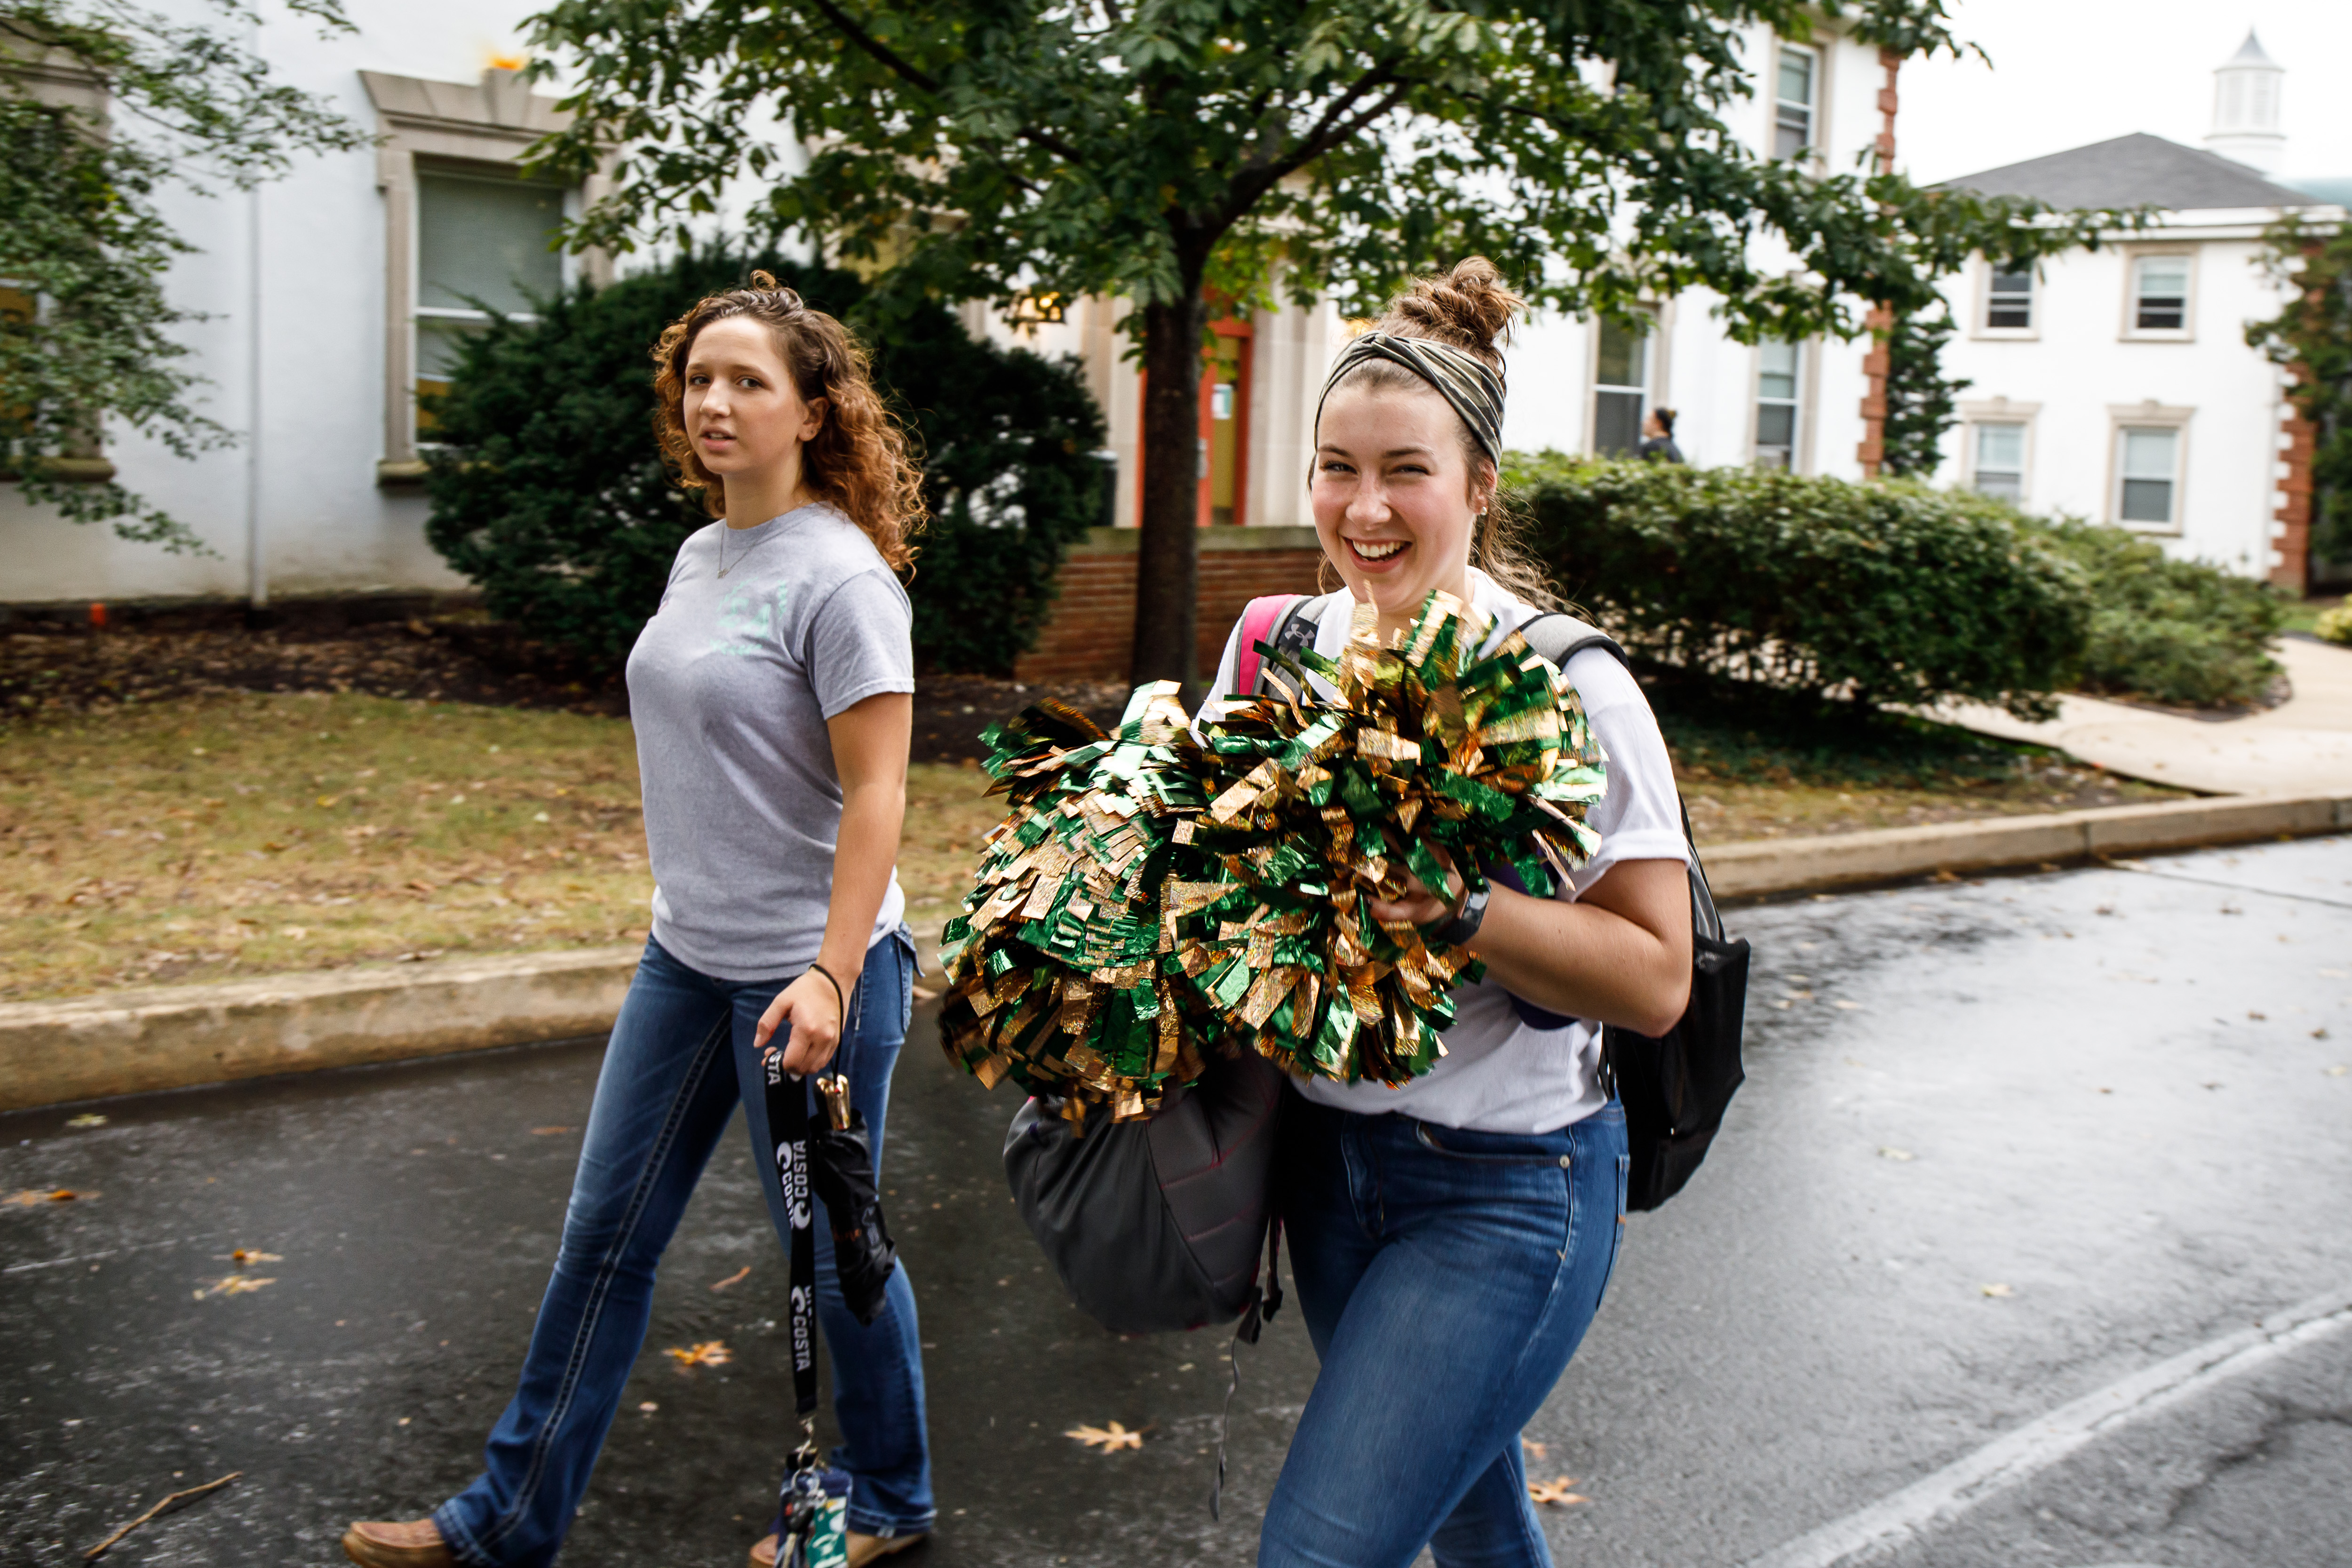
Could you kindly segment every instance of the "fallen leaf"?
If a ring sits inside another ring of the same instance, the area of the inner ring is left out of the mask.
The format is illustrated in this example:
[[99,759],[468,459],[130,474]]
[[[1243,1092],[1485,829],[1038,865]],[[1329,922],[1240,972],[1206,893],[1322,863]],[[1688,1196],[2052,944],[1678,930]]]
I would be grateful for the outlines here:
[[2348,1071],[2352,1071],[2352,1068],[2339,1063],[2325,1069],[2326,1076],[2341,1077],[2346,1076]]
[[1915,1157],[1911,1152],[1898,1148],[1888,1146],[1878,1149],[1878,1154],[1883,1158],[1899,1162],[1911,1162]]
[[640,1412],[649,1414],[656,1412],[658,1408],[657,1403],[653,1401],[643,1401],[636,1406]]
[[1575,1478],[1562,1476],[1550,1482],[1528,1482],[1529,1500],[1536,1503],[1555,1506],[1562,1506],[1589,1502],[1591,1499],[1569,1489],[1575,1484]]
[[69,1119],[65,1125],[69,1128],[81,1129],[101,1126],[108,1123],[109,1118],[103,1114],[90,1113],[84,1113]]
[[731,1353],[720,1340],[696,1343],[688,1349],[671,1348],[665,1352],[679,1363],[682,1369],[701,1365],[722,1365],[731,1361]]
[[255,1263],[282,1261],[282,1255],[240,1247],[233,1250],[230,1258],[236,1267],[243,1268]]
[[1130,1447],[1139,1450],[1142,1439],[1141,1431],[1128,1431],[1119,1422],[1113,1420],[1105,1427],[1083,1426],[1065,1431],[1064,1436],[1090,1447],[1098,1447],[1106,1453]]
[[201,1300],[214,1296],[240,1294],[253,1292],[276,1282],[275,1277],[256,1277],[240,1274],[233,1274],[224,1278],[209,1287],[194,1292],[194,1299]]
[[745,1266],[733,1275],[711,1284],[709,1289],[713,1291],[722,1290],[745,1279],[751,1271],[751,1266]]
[[910,988],[915,1000],[926,1002],[937,999],[941,993],[938,990],[919,985],[915,985]]
[[2005,1283],[1988,1283],[1980,1286],[1981,1294],[1989,1298],[2004,1299],[2011,1298],[2014,1293],[2011,1287]]
[[1862,1005],[1848,1000],[1838,999],[1831,1003],[1833,1008],[1841,1010],[1859,1010]]
[[1527,1457],[1539,1461],[1548,1456],[1548,1444],[1522,1437],[1522,1449]]
[[2262,1012],[2250,1009],[2247,1014],[2248,1019],[2255,1021],[2266,1021],[2266,1015]]
[[532,1135],[544,1136],[562,1134],[574,1130],[572,1126],[548,1125],[530,1129]]
[[19,1191],[5,1201],[9,1205],[27,1206],[34,1206],[47,1203],[72,1201],[79,1195],[72,1189],[58,1188],[47,1190],[30,1189]]

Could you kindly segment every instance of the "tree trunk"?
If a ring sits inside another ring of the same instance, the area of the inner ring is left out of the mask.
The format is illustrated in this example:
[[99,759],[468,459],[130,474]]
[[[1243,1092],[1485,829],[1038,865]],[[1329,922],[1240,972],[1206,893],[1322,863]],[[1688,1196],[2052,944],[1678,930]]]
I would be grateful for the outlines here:
[[1136,683],[1170,679],[1191,685],[1196,680],[1198,486],[1200,478],[1199,396],[1205,306],[1197,287],[1179,301],[1145,307],[1146,392],[1142,417],[1143,483],[1131,678]]

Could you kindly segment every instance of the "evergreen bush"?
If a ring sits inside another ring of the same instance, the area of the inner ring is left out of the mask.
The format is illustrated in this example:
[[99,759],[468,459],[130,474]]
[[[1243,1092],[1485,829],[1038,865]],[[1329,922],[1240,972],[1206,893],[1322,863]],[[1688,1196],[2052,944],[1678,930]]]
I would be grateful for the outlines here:
[[[704,251],[601,289],[581,284],[543,303],[532,321],[501,319],[465,342],[446,395],[424,400],[430,432],[427,538],[453,568],[478,585],[493,616],[604,669],[617,668],[656,605],[679,542],[708,521],[698,499],[674,485],[654,447],[651,346],[663,328],[704,295],[740,283],[755,265],[853,326],[865,289],[854,275],[783,261]],[[915,434],[933,516],[909,586],[918,657],[933,668],[1006,673],[1044,622],[1063,554],[1100,512],[1102,417],[1073,367],[971,338],[947,310],[928,305],[897,318],[880,339],[866,331],[877,380]]]
[[2045,717],[2054,710],[2049,694],[2072,685],[2084,657],[2095,605],[2084,571],[2051,542],[1997,514],[1911,482],[1857,484],[1769,470],[1594,461],[1548,455],[1515,458],[1508,479],[1530,514],[1529,539],[1571,598],[1600,610],[1638,655],[1695,672],[1861,704],[1930,704],[1953,696],[1997,703],[2025,718]]
[[[2068,519],[2051,521],[2020,517],[2021,529],[2046,540],[2082,569],[2091,583],[2094,607],[2079,680],[2084,689],[2139,697],[2171,705],[2202,707],[2255,702],[2263,699],[2281,671],[2267,651],[2284,625],[2288,601],[2275,587],[2200,563],[2171,559],[2154,542],[2126,531]],[[2007,511],[2005,503],[1978,502]]]

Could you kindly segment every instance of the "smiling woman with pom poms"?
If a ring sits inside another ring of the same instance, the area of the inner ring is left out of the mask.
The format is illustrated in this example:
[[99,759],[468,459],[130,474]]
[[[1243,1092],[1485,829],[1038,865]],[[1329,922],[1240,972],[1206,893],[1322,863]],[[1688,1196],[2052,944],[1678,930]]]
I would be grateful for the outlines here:
[[[1627,1146],[1622,1115],[1600,1070],[1602,1024],[1662,1035],[1683,1013],[1692,974],[1687,859],[1667,750],[1638,684],[1605,650],[1573,655],[1561,674],[1605,761],[1606,788],[1582,819],[1598,844],[1560,875],[1549,865],[1471,863],[1431,847],[1361,898],[1362,917],[1378,930],[1416,931],[1433,954],[1461,948],[1484,969],[1454,990],[1441,1057],[1417,1075],[1294,1076],[1275,1182],[1307,1324],[1322,1365],[1262,1527],[1260,1565],[1402,1565],[1433,1542],[1441,1561],[1549,1564],[1528,1498],[1517,1432],[1548,1395],[1597,1310],[1621,1242]],[[1318,412],[1310,497],[1320,543],[1344,586],[1290,611],[1314,626],[1310,701],[1344,702],[1349,661],[1410,660],[1447,599],[1463,607],[1446,626],[1467,664],[1509,651],[1514,629],[1552,606],[1539,573],[1513,552],[1496,505],[1504,388],[1498,343],[1521,304],[1483,259],[1417,283],[1339,354]],[[1255,662],[1251,616],[1229,640],[1205,717],[1215,720]]]

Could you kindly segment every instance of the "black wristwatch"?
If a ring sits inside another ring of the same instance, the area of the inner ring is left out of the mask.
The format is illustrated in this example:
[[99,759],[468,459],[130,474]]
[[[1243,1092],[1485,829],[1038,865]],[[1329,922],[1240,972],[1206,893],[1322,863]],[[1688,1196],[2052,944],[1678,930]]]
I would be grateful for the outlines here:
[[1426,931],[1426,940],[1433,944],[1462,946],[1473,940],[1480,929],[1489,899],[1489,889],[1483,885],[1468,891],[1460,905],[1446,921]]

